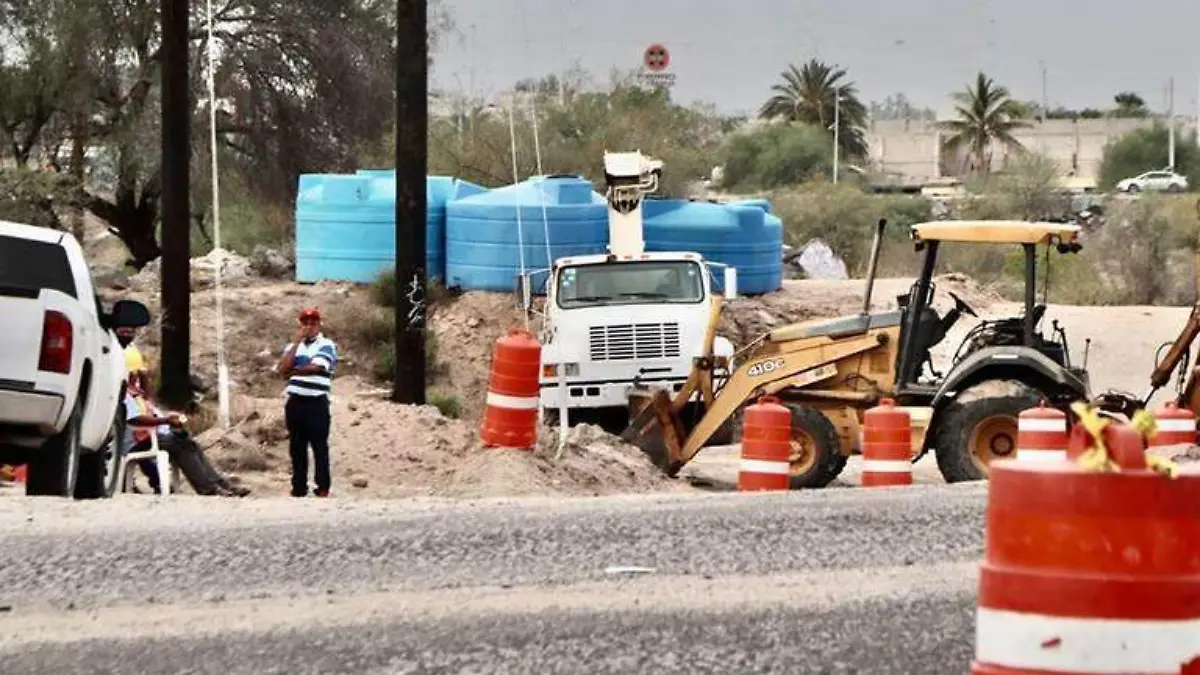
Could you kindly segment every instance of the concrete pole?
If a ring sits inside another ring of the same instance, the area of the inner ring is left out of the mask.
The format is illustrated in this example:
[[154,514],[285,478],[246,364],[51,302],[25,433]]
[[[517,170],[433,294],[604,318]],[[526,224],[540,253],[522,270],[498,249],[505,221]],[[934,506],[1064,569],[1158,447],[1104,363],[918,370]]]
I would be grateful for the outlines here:
[[1168,166],[1173,172],[1175,168],[1175,136],[1174,101],[1174,85],[1173,78],[1170,78],[1168,84]]
[[840,90],[835,94],[834,127],[834,143],[833,154],[832,183],[838,184],[839,168],[840,121],[840,101],[841,97]]

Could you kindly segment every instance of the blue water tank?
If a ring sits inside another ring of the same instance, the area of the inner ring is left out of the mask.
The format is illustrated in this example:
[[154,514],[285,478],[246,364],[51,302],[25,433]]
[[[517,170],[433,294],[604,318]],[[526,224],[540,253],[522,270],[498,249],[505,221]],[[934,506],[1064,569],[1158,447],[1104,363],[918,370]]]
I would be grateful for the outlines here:
[[[775,291],[782,287],[782,220],[766,211],[760,203],[744,204],[721,204],[711,202],[655,199],[644,201],[644,234],[647,251],[692,251],[700,254],[707,260],[738,268],[739,294],[756,295]],[[723,270],[714,267],[714,289],[723,290]]]
[[730,202],[731,205],[744,206],[751,206],[759,208],[768,214],[772,213],[770,202],[764,198],[751,198],[747,199]]
[[[603,197],[593,190],[591,183],[578,176],[535,176],[521,183],[450,201],[447,205],[446,238],[446,286],[469,290],[512,291],[521,268],[522,250],[526,271],[549,268],[553,260],[561,257],[602,253],[607,250],[608,238],[607,205]],[[547,256],[547,233],[549,242],[549,260]]]
[[[311,283],[323,280],[347,281],[364,283],[374,281],[380,273],[393,267],[395,259],[395,170],[361,170],[353,175],[323,174],[301,174],[296,206],[296,281]],[[447,176],[427,176],[426,264],[428,276],[433,279],[444,279],[445,241],[445,205],[450,200],[484,191],[481,187]]]

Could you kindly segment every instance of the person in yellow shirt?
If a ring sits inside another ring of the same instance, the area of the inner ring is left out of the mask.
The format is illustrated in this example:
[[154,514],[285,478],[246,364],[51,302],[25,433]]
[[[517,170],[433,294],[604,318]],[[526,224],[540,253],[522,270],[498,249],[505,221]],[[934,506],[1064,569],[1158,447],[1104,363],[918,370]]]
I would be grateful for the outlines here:
[[141,391],[148,392],[150,383],[149,371],[146,366],[145,361],[138,347],[132,342],[136,336],[136,328],[122,326],[117,328],[115,332],[124,352],[127,379],[131,377]]

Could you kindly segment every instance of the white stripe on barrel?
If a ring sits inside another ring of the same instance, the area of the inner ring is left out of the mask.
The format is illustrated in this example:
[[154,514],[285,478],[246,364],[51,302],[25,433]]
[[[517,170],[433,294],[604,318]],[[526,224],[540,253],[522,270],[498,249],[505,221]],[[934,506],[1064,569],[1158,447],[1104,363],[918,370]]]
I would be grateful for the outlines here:
[[1045,432],[1060,432],[1065,431],[1066,427],[1065,419],[1035,418],[1024,417],[1018,419],[1018,427],[1019,431]]
[[1019,414],[1017,422],[1017,451],[1014,458],[1018,461],[1044,462],[1066,460],[1069,434],[1066,414],[1042,402],[1037,406],[1023,411]]
[[1016,670],[1081,674],[1102,674],[1137,673],[1172,675],[1180,673],[1181,666],[1200,655],[1200,620],[1138,620],[1070,618],[1036,615],[982,608],[978,609],[976,625],[976,662]]
[[912,473],[912,465],[911,461],[905,460],[887,460],[863,459],[862,468],[863,472],[884,473]]
[[486,405],[501,408],[516,410],[533,410],[538,408],[540,403],[538,397],[518,397],[507,395],[494,393],[489,391],[486,396]]
[[1052,450],[1019,448],[1017,455],[1018,461],[1043,461],[1047,462],[1054,461],[1065,461],[1069,458],[1066,450]]
[[1176,418],[1174,419],[1160,419],[1156,421],[1156,426],[1159,431],[1170,432],[1184,432],[1182,433],[1195,432],[1197,429],[1197,425],[1195,420],[1182,419]]
[[775,462],[763,460],[749,459],[740,459],[740,471],[750,473],[754,473],[776,475],[788,475],[790,472],[790,462]]

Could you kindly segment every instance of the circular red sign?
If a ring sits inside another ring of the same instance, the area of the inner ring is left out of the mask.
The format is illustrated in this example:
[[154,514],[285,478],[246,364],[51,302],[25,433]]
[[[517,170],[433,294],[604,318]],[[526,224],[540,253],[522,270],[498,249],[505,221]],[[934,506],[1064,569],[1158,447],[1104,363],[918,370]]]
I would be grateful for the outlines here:
[[653,44],[645,50],[643,59],[645,67],[653,72],[660,72],[666,69],[670,62],[670,56],[666,47],[660,44]]

